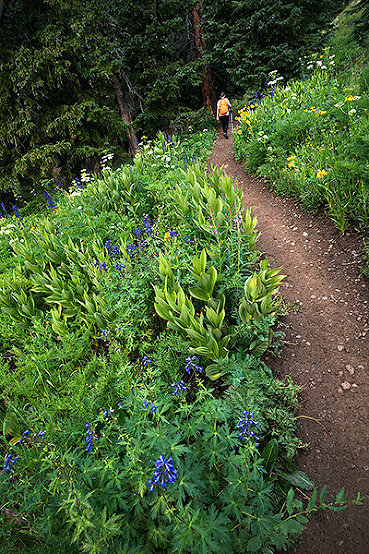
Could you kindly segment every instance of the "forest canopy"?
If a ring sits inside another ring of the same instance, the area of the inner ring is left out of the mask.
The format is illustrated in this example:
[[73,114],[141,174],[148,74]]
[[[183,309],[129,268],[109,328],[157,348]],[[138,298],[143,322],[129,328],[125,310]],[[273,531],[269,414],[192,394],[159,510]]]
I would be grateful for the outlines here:
[[225,89],[233,96],[251,95],[263,87],[268,72],[276,69],[287,78],[299,72],[299,58],[305,53],[318,47],[334,16],[345,2],[305,0],[297,2],[275,1],[186,2],[182,0],[150,0],[143,2],[108,0],[33,0],[0,0],[0,189],[21,201],[27,201],[36,193],[61,181],[67,186],[83,167],[95,172],[102,156],[108,152],[114,153],[116,162],[120,163],[139,150],[139,141],[143,135],[154,136],[159,129],[170,133],[175,119],[180,130],[193,112],[205,107],[211,115],[219,91]]

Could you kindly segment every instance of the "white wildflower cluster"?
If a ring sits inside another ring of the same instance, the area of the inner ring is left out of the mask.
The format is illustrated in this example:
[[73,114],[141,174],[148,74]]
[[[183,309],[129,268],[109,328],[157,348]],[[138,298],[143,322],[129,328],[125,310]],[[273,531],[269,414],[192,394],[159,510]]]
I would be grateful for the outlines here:
[[278,82],[282,80],[284,80],[284,78],[283,76],[279,76],[277,77],[278,70],[274,70],[268,73],[268,77],[272,78],[270,79],[272,80],[267,81],[266,85],[268,86],[272,86],[274,85]]
[[7,235],[11,233],[12,232],[12,228],[15,228],[16,226],[12,224],[9,224],[0,228],[0,235]]
[[[171,156],[164,152],[162,148],[157,146],[153,148],[151,140],[145,143],[141,143],[141,148],[145,156],[152,156],[153,160],[150,167],[156,167],[162,164],[165,168],[169,169],[173,169],[177,166],[173,165]],[[171,144],[171,150],[176,154],[176,149]]]
[[261,142],[263,141],[264,142],[268,140],[269,138],[270,137],[263,132],[264,131],[259,131],[258,134],[259,136],[257,140]]
[[335,55],[334,54],[329,56],[326,60],[321,59],[325,57],[321,54],[320,59],[310,59],[307,63],[307,70],[312,70],[316,69],[323,70],[327,70],[329,65],[332,70],[332,68],[335,64],[334,57],[335,59]]
[[112,153],[108,153],[102,157],[102,169],[105,170],[111,170],[109,163],[112,159],[114,155]]
[[81,179],[80,179],[82,183],[88,183],[92,181],[90,174],[88,174],[86,169],[83,169],[81,172]]

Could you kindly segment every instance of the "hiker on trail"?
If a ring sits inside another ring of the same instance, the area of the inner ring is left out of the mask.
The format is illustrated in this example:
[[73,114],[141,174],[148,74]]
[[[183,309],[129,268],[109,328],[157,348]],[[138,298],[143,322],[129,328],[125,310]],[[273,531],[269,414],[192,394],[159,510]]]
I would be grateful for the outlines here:
[[229,123],[229,110],[231,107],[229,100],[225,97],[225,93],[222,92],[219,99],[217,103],[217,118],[216,116],[217,121],[221,120],[223,131],[224,136],[228,139],[228,134],[227,134]]

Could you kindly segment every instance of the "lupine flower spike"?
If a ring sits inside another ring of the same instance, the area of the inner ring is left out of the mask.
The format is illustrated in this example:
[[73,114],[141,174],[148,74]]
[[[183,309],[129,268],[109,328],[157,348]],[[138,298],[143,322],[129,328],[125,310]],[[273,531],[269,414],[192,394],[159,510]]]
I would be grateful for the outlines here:
[[155,462],[155,471],[153,479],[150,479],[148,483],[150,488],[151,492],[155,493],[155,486],[158,485],[164,488],[171,484],[175,482],[177,478],[178,469],[174,465],[172,456],[167,459],[166,460],[162,454]]
[[257,422],[253,416],[253,412],[243,411],[242,414],[243,417],[241,417],[237,426],[240,431],[237,435],[242,439],[244,435],[255,440],[255,444],[260,438],[253,433],[250,428],[257,426]]
[[189,374],[191,371],[192,368],[195,372],[201,373],[203,371],[203,367],[200,366],[195,364],[195,362],[199,360],[198,359],[196,356],[190,356],[192,357],[188,357],[184,360],[187,362],[187,366],[186,364],[185,369]]
[[177,381],[171,384],[172,390],[173,388],[173,393],[171,393],[175,396],[179,395],[180,393],[181,392],[186,390],[186,387],[184,382],[183,380],[178,383]]

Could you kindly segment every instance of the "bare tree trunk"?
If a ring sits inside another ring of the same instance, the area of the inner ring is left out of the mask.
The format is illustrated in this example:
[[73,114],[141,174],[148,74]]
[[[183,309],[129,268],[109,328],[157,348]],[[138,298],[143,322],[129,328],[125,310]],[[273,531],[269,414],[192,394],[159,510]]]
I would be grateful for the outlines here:
[[[204,105],[214,116],[216,108],[216,99],[212,76],[209,66],[206,65],[203,71],[202,81],[201,83],[203,102]],[[198,3],[192,12],[193,25],[197,59],[202,58],[202,53],[201,51],[204,45],[201,33],[201,3]]]
[[116,97],[120,112],[121,117],[127,125],[127,129],[126,132],[130,150],[133,156],[140,152],[140,148],[136,134],[133,129],[131,116],[130,113],[130,109],[128,105],[119,79],[117,75],[113,74],[112,78],[115,90]]

